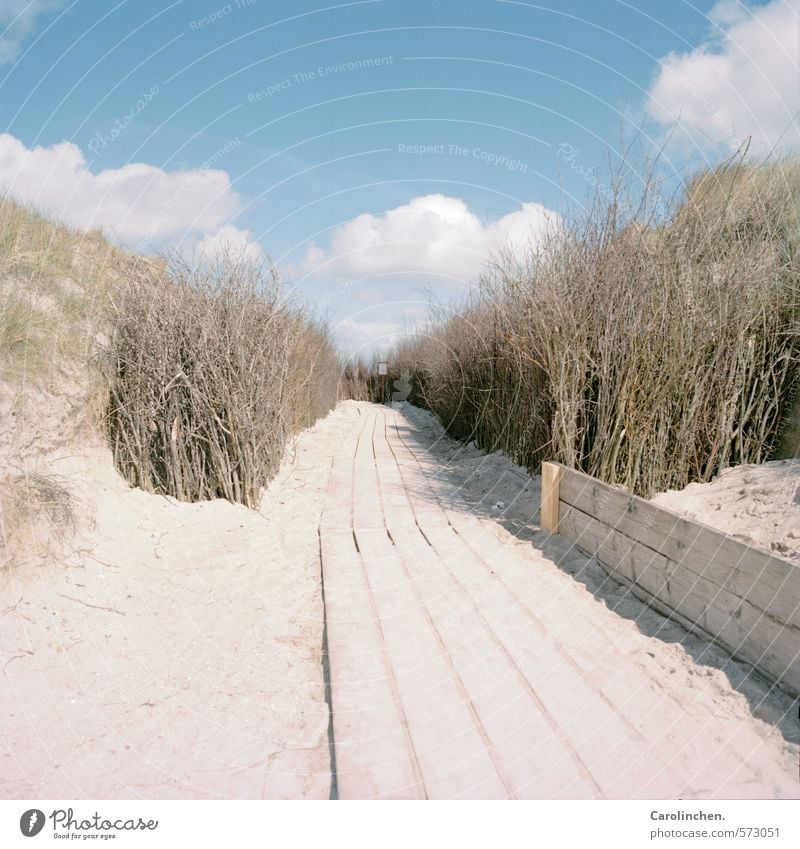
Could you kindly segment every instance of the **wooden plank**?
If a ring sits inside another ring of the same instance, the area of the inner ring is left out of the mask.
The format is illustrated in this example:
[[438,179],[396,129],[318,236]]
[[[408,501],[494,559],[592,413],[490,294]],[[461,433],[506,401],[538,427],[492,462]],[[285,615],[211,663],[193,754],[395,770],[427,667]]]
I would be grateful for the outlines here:
[[409,733],[429,798],[506,798],[508,794],[494,763],[481,726],[474,715],[471,703],[441,641],[437,625],[409,579],[397,548],[384,530],[360,529],[356,534],[366,568],[397,691],[401,711],[407,719]]
[[574,761],[571,754],[531,695],[529,685],[487,626],[487,619],[494,619],[492,608],[484,609],[482,596],[480,607],[462,591],[453,577],[450,565],[461,566],[460,553],[456,552],[454,565],[442,559],[417,530],[401,528],[392,530],[416,586],[423,597],[477,712],[515,798],[582,798],[594,795],[595,789]]
[[800,628],[800,568],[797,564],[775,557],[705,525],[687,519],[638,497],[614,488],[574,470],[564,469],[560,487],[561,500],[623,533],[693,572],[738,595],[792,625]]
[[396,526],[416,527],[416,520],[401,472],[386,436],[387,423],[385,415],[376,429],[374,444],[376,456],[376,463],[379,469],[379,481],[383,512],[386,520]]
[[565,468],[559,464],[548,462],[543,462],[541,472],[541,515],[540,522],[542,529],[550,533],[558,533],[559,521],[560,485],[563,472]]
[[[776,678],[797,678],[793,667],[797,661],[800,632],[793,625],[782,622],[732,592],[685,568],[685,562],[676,564],[572,508],[567,508],[570,517],[565,520],[565,532],[575,534],[581,548],[592,553],[610,574],[627,582],[634,582],[650,595],[659,598],[669,610],[680,612],[687,627],[724,645],[735,654],[761,667]],[[621,554],[627,548],[628,555]],[[637,564],[629,568],[631,562]]]
[[[782,639],[771,642],[766,640],[766,647],[760,643],[752,647],[740,647],[738,651],[732,647],[739,642],[726,633],[730,618],[713,610],[709,610],[708,632],[701,628],[696,617],[691,615],[686,615],[647,590],[637,583],[632,583],[620,576],[615,578],[628,587],[633,595],[653,609],[692,632],[719,645],[731,653],[735,659],[752,664],[763,674],[775,681],[779,681],[795,692],[800,692],[800,676],[798,676],[798,659],[800,655],[791,646],[797,645],[797,641]],[[783,629],[779,629],[779,636],[782,636]]]
[[613,577],[639,583],[650,592],[657,594],[665,585],[674,566],[666,557],[609,527],[603,523],[567,504],[561,504],[561,522],[562,534],[573,541],[580,550],[598,559]]
[[[716,685],[695,678],[697,686],[686,687],[691,661],[674,677],[666,673],[674,659],[669,647],[637,631],[632,622],[616,615],[535,547],[525,544],[458,504],[442,468],[433,463],[425,445],[405,428],[402,441],[386,419],[394,414],[363,405],[363,438],[354,463],[355,439],[330,483],[321,534],[332,687],[333,723],[341,798],[432,796],[484,797],[510,795],[535,797],[707,798],[708,787],[721,788],[727,797],[792,794],[781,768],[750,767],[747,760],[765,741],[742,718],[718,711]],[[586,521],[579,510],[560,501],[561,532],[577,534],[582,549],[593,548],[611,563],[624,584],[630,574],[634,593],[691,628],[692,621],[647,592],[647,586],[732,642],[770,653],[772,665],[792,660],[785,640],[774,640],[756,608],[736,599],[735,587],[684,558],[678,563],[610,526]],[[358,478],[358,499],[372,512],[352,528],[353,478]],[[418,528],[410,505],[418,508],[422,527]]]
[[370,410],[368,414],[368,422],[361,434],[356,451],[355,468],[353,482],[353,527],[378,529],[383,527],[380,495],[373,446],[373,439],[377,424],[376,412]]
[[[532,621],[539,620],[549,633],[549,638],[569,662],[579,666],[596,691],[604,696],[655,748],[650,764],[660,764],[638,789],[644,794],[654,795],[656,788],[670,792],[662,783],[668,772],[674,776],[673,795],[682,796],[684,778],[697,770],[696,741],[714,742],[703,751],[708,767],[720,770],[720,774],[736,774],[741,764],[741,756],[731,748],[729,737],[720,729],[707,727],[708,715],[699,703],[694,705],[683,690],[676,695],[670,679],[655,679],[643,663],[649,638],[639,634],[640,644],[631,643],[630,637],[617,641],[617,634],[625,627],[621,620],[598,617],[599,610],[606,606],[586,593],[581,604],[570,592],[570,616],[565,616],[561,605],[553,602],[563,596],[571,579],[559,570],[548,569],[548,561],[542,556],[541,569],[531,568],[530,551],[523,557],[519,546],[506,545],[500,549],[493,534],[469,528],[471,517],[449,515],[460,536],[476,551],[495,574],[529,610]],[[759,738],[753,734],[746,743],[756,749],[760,744]],[[737,743],[744,743],[744,737],[738,736]]]
[[[448,527],[447,518],[438,500],[443,493],[436,490],[440,486],[434,478],[426,476],[421,463],[414,455],[393,426],[388,426],[386,433],[386,437],[396,459],[395,467],[398,472],[414,515],[415,523],[423,527]],[[400,524],[391,518],[395,525]]]
[[334,460],[330,471],[327,489],[320,522],[321,527],[332,529],[347,529],[352,527],[352,513],[353,495],[352,491],[353,471],[353,458],[345,456]]
[[323,531],[321,535],[322,566],[324,575],[330,673],[334,686],[334,706],[333,728],[337,759],[337,782],[340,797],[355,799],[378,798],[424,798],[425,794],[394,692],[381,635],[371,605],[352,531]]
[[360,420],[355,420],[351,428],[342,439],[341,449],[333,461],[329,474],[325,500],[323,505],[320,526],[334,530],[351,529],[353,521],[353,494],[354,458],[358,442],[368,422],[368,417],[359,415]]
[[771,672],[777,678],[793,677],[792,667],[797,661],[800,633],[793,626],[778,622],[747,601],[670,561],[574,508],[565,505],[562,517],[564,533],[575,540],[577,546],[595,556],[610,575],[627,583],[635,582],[652,596],[656,596],[672,611],[679,611],[683,617],[683,623],[693,631],[716,640],[740,656]]
[[[511,591],[474,552],[473,545],[487,537],[480,527],[469,533],[462,524],[459,534],[438,532],[433,536],[434,548],[458,546],[458,555],[450,558],[458,569],[458,575],[473,601],[485,614],[498,638],[524,677],[539,703],[553,721],[552,735],[576,755],[575,781],[585,782],[590,774],[597,789],[591,794],[607,798],[636,797],[633,787],[641,788],[643,798],[666,796],[676,792],[679,781],[669,770],[653,770],[654,756],[660,742],[647,739],[633,727],[631,722],[599,693],[594,681],[562,651],[535,611]],[[536,773],[532,772],[530,781],[535,781]]]

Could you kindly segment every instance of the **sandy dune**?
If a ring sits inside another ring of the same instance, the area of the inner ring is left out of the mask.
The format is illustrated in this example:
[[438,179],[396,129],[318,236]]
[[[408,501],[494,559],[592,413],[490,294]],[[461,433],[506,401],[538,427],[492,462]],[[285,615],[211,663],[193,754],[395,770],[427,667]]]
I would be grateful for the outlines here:
[[746,465],[725,469],[710,483],[689,485],[681,491],[669,491],[653,497],[656,503],[737,537],[745,542],[765,549],[781,557],[800,561],[800,460],[777,460],[758,465]]

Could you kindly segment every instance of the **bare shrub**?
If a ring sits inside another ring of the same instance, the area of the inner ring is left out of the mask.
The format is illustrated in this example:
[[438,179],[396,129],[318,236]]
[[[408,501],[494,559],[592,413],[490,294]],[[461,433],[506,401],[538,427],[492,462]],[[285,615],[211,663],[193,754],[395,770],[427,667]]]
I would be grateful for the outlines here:
[[100,232],[81,232],[53,222],[8,198],[0,198],[0,380],[10,388],[23,415],[15,417],[7,444],[47,398],[54,432],[66,441],[101,422],[109,436],[119,470],[134,484],[186,500],[221,497],[255,506],[262,485],[275,473],[289,435],[325,414],[337,401],[339,364],[325,324],[308,319],[283,299],[280,285],[272,273],[232,258],[216,267],[199,271],[182,262],[133,256],[107,243]]
[[798,293],[800,278],[800,165],[796,160],[755,167],[738,158],[692,180],[670,216],[656,228],[650,225],[650,183],[635,205],[619,191],[600,200],[585,218],[569,223],[523,265],[503,256],[485,277],[481,294],[451,317],[434,323],[426,335],[405,346],[403,355],[414,369],[422,403],[437,413],[453,436],[473,439],[490,450],[501,448],[533,470],[544,459],[555,459],[643,495],[708,479],[727,465],[765,461],[775,442],[798,375]]
[[308,320],[282,298],[281,285],[274,273],[255,265],[229,259],[211,267],[195,268],[175,260],[166,274],[151,266],[142,267],[114,299],[110,322],[113,327],[107,360],[110,391],[107,425],[116,467],[135,486],[188,501],[220,497],[256,508],[262,487],[275,475],[289,435],[327,412],[336,403],[338,362],[325,328]]
[[289,352],[289,387],[290,433],[310,426],[318,419],[326,415],[338,402],[338,383],[341,367],[338,355],[326,325],[320,321],[315,321],[300,312],[293,312],[294,329],[289,336],[292,346]]
[[380,403],[380,383],[377,373],[378,356],[374,355],[372,357],[360,356],[351,357],[343,366],[339,380],[339,398]]

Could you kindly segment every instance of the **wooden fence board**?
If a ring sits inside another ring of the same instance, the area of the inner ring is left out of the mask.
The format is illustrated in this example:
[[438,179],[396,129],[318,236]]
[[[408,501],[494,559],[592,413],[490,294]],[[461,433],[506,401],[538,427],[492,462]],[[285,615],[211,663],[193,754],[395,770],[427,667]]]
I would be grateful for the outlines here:
[[555,498],[548,482],[557,481],[558,515],[550,517],[551,524],[583,551],[595,557],[611,576],[632,587],[636,595],[652,606],[680,620],[686,627],[710,637],[797,693],[800,687],[800,566],[757,549],[712,528],[693,521],[584,474],[556,464],[545,463],[543,469],[543,500]]
[[645,500],[609,486],[582,473],[565,468],[559,487],[560,501],[574,507],[659,553],[698,575],[774,614],[787,623],[800,628],[800,572],[795,564],[753,547],[715,529],[687,519]]

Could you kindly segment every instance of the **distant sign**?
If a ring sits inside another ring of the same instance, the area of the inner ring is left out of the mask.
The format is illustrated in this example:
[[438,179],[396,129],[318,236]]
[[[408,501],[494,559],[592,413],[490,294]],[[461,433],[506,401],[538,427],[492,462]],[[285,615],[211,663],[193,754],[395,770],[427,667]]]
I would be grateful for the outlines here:
[[388,362],[383,361],[378,363],[378,376],[384,376],[388,375]]

